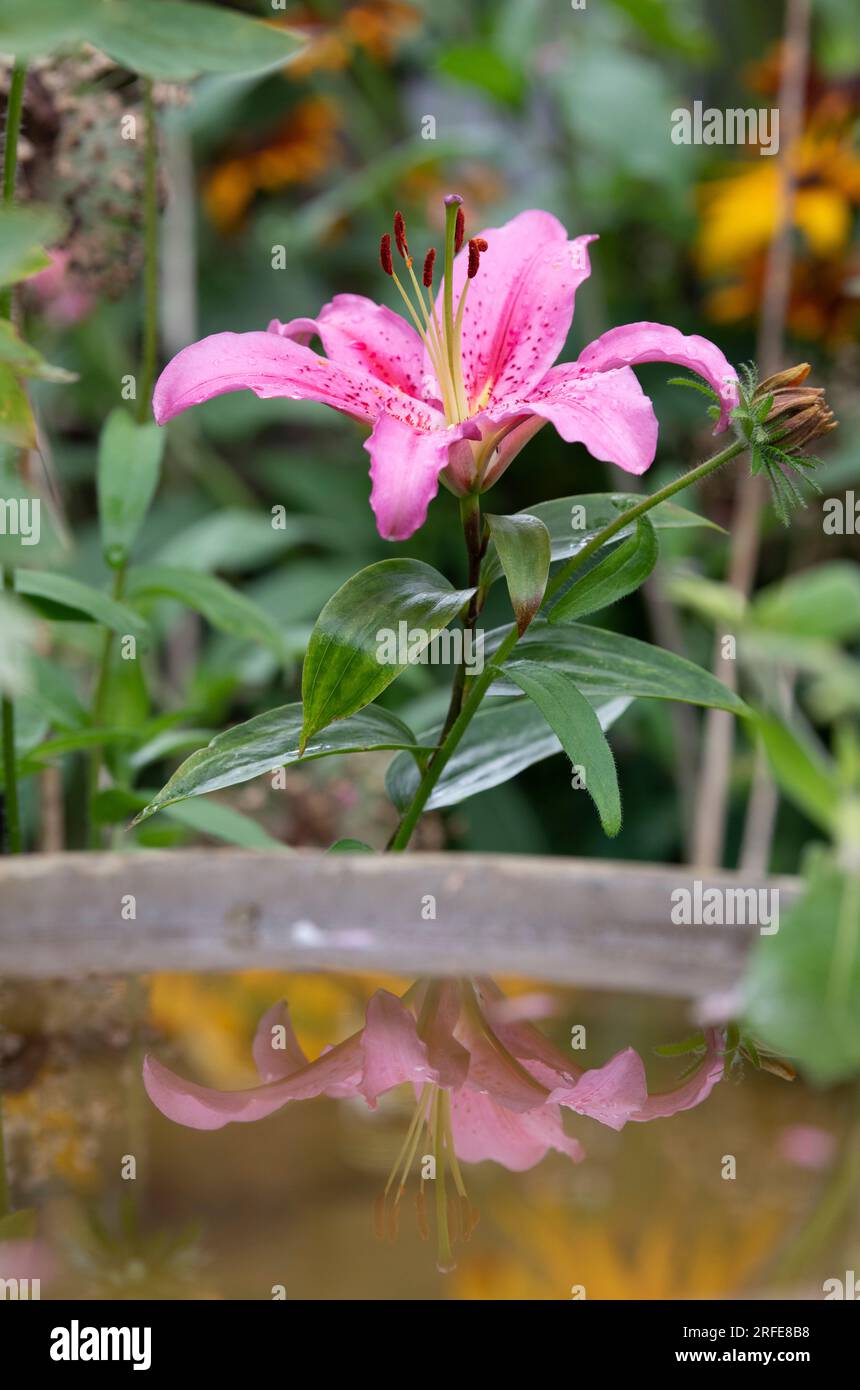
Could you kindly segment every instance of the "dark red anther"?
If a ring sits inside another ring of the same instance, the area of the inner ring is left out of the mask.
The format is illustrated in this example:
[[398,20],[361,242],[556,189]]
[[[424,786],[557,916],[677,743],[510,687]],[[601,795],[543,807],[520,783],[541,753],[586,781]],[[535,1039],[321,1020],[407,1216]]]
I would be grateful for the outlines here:
[[482,237],[479,237],[474,239],[480,253],[486,252],[488,248],[488,243],[486,239]]
[[430,248],[427,253],[425,258],[423,270],[423,283],[425,287],[431,288],[433,283],[434,266],[436,254],[435,248]]
[[468,262],[467,275],[469,279],[474,279],[479,269],[480,259],[480,249],[477,239],[470,239],[468,243]]
[[406,260],[408,256],[408,244],[406,238],[406,234],[405,221],[401,212],[396,210],[394,217],[394,233],[397,249],[402,258]]
[[393,276],[393,266],[391,246],[391,238],[389,234],[384,234],[381,239],[380,246],[380,260],[383,271],[389,276]]
[[465,219],[462,207],[458,207],[456,216],[454,249],[457,254],[462,247],[464,241],[465,231]]

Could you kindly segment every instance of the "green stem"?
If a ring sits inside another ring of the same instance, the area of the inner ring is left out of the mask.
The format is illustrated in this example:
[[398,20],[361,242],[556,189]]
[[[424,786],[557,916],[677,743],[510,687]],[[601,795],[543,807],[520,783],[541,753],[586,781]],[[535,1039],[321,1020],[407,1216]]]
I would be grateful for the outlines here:
[[[474,677],[459,714],[430,761],[388,847],[393,852],[406,848],[427,802],[445,767],[459,744],[487,691],[497,676],[497,669],[507,659],[519,640],[517,629],[514,625],[495,653],[493,661],[480,676]],[[544,602],[550,600],[567,582],[589,557],[637,518],[727,463],[748,447],[745,441],[736,440],[716,455],[625,511],[600,531],[561,568],[547,587]]]
[[158,194],[157,129],[152,80],[146,79],[144,86],[145,146],[144,221],[144,324],[141,379],[137,405],[137,421],[142,424],[149,420],[151,398],[157,361],[158,288]]
[[479,588],[482,553],[482,531],[480,501],[477,495],[470,494],[460,499],[460,511],[468,558],[468,586],[475,591],[469,603],[466,615],[463,620],[464,646],[463,658],[456,670],[448,712],[439,739],[440,744],[444,742],[462,707],[467,671],[465,647],[465,633],[474,632],[481,605],[481,597]]
[[[6,847],[10,853],[21,853],[22,844],[15,744],[15,713],[13,701],[4,696],[0,705],[0,724],[2,728],[2,749],[4,780],[4,814]],[[3,206],[8,207],[14,203],[16,178],[18,142],[21,123],[26,75],[26,65],[16,61],[13,70],[8,98],[3,169]],[[14,287],[7,286],[0,295],[0,318],[11,319]],[[8,593],[15,593],[14,573],[10,570],[2,570],[2,589]]]
[[[6,847],[10,853],[21,853],[22,847],[15,744],[15,714],[13,701],[5,696],[0,703],[0,725],[2,729],[2,753],[4,776],[4,795],[3,800]],[[8,207],[14,204],[17,163],[17,154],[26,78],[26,65],[16,60],[13,69],[8,96],[3,173],[3,206]],[[10,1203],[6,1167],[2,1095],[0,1090],[0,1220],[9,1213]],[[8,286],[0,294],[0,317],[11,320],[13,300],[13,286]],[[3,592],[15,592],[14,573],[10,570],[1,570]]]
[[[3,204],[8,207],[14,203],[16,177],[18,140],[20,131],[27,66],[20,62],[16,62],[13,69],[9,92],[7,110],[3,175]],[[0,317],[8,319],[11,315],[13,288],[9,286],[2,291],[0,298]]]
[[[113,635],[112,630],[106,627],[102,639],[102,649],[93,702],[92,717],[92,727],[96,729],[103,727],[109,686]],[[102,748],[96,745],[90,752],[88,763],[87,790],[88,825],[88,843],[90,848],[97,849],[101,847],[101,832],[94,816],[94,801],[98,792],[102,758]],[[114,571],[112,595],[116,601],[121,601],[124,592],[126,567],[124,563]]]
[[[157,125],[152,80],[146,79],[144,85],[145,144],[144,149],[145,178],[144,183],[144,317],[141,368],[136,412],[138,423],[145,424],[150,417],[150,404],[157,363],[158,337],[158,198]],[[100,663],[95,688],[92,719],[94,728],[102,727],[108,692],[113,636],[108,628],[104,634]],[[93,815],[93,802],[97,794],[102,761],[102,750],[96,746],[90,753],[87,782],[89,817],[88,842],[92,849],[101,845],[101,835]],[[113,597],[118,600],[123,596],[128,565],[124,562],[114,570]]]
[[[15,714],[13,700],[4,696],[2,700],[2,713],[0,717],[2,724],[2,749],[4,776],[4,816],[7,850],[11,853],[21,853],[22,843],[15,743]],[[11,570],[4,570],[2,585],[4,592],[14,592],[14,576]]]
[[3,1106],[3,1093],[0,1089],[0,1222],[11,1211],[5,1154],[5,1148]]

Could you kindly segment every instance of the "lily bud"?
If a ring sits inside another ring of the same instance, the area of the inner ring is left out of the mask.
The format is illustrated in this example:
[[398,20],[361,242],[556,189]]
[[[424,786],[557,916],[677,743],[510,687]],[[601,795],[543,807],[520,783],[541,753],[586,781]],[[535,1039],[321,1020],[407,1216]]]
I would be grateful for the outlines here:
[[785,451],[798,452],[837,426],[837,422],[826,401],[823,388],[802,385],[810,371],[809,364],[803,363],[770,376],[759,383],[752,396],[753,406],[771,396],[772,402],[765,421],[772,441]]

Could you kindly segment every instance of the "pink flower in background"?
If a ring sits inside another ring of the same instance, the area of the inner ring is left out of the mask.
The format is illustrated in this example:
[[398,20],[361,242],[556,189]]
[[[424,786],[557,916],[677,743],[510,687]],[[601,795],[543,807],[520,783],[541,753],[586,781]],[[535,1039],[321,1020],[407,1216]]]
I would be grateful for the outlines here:
[[94,298],[80,283],[69,269],[69,253],[62,248],[48,252],[52,264],[28,280],[27,288],[36,295],[48,320],[61,327],[74,325],[88,316],[95,304]]
[[[641,322],[611,329],[586,347],[575,362],[553,366],[571,327],[576,291],[589,274],[588,235],[571,240],[556,217],[538,210],[525,211],[501,227],[487,230],[464,246],[461,200],[453,194],[447,201],[446,263],[454,268],[432,300],[436,252],[427,255],[419,284],[399,213],[395,221],[395,241],[405,266],[402,283],[392,259],[390,237],[383,237],[382,263],[406,301],[411,322],[372,300],[354,294],[338,294],[315,319],[273,320],[267,332],[217,333],[182,350],[165,368],[154,391],[153,410],[158,423],[224,392],[250,388],[257,396],[317,400],[372,427],[365,447],[371,456],[371,501],[380,534],[390,540],[407,539],[422,525],[440,479],[457,495],[490,488],[527,441],[548,421],[567,442],[580,442],[597,458],[639,475],[649,467],[656,453],[657,421],[631,367],[644,362],[673,362],[700,374],[719,395],[721,409],[715,432],[723,431],[738,400],[737,374],[714,343],[663,324]],[[313,337],[322,341],[325,358],[307,346]]]
[[[490,982],[419,982],[401,999],[382,989],[368,1001],[365,1028],[309,1063],[296,1040],[285,1003],[277,1004],[261,1019],[252,1049],[261,1084],[242,1091],[219,1091],[182,1080],[151,1056],[144,1060],[144,1084],[152,1101],[170,1120],[197,1129],[218,1129],[231,1122],[249,1122],[266,1117],[290,1102],[324,1095],[337,1098],[360,1097],[373,1108],[379,1096],[404,1083],[413,1084],[418,1101],[405,1143],[381,1201],[383,1216],[391,1225],[424,1131],[436,1162],[435,1181],[444,1185],[449,1170],[460,1201],[467,1201],[459,1164],[490,1159],[515,1172],[531,1168],[554,1148],[578,1162],[585,1156],[579,1141],[563,1132],[562,1107],[619,1130],[627,1123],[672,1115],[703,1102],[723,1074],[719,1033],[706,1033],[706,1053],[699,1067],[674,1091],[649,1096],[643,1062],[632,1048],[624,1049],[598,1069],[581,1070],[528,1023],[503,1021],[499,991]],[[448,1230],[439,1229],[441,1265],[450,1263]]]
[[835,1154],[837,1145],[834,1134],[820,1126],[796,1124],[784,1127],[778,1137],[777,1145],[780,1155],[785,1161],[803,1169],[820,1172],[830,1166]]

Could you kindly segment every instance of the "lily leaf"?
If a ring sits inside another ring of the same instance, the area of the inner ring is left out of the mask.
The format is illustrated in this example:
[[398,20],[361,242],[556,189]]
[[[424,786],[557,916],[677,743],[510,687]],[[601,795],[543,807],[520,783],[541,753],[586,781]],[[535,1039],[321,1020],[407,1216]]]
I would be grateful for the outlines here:
[[183,762],[167,783],[140,813],[136,821],[141,821],[173,803],[242,783],[262,774],[298,761],[345,753],[397,749],[423,751],[411,730],[391,713],[375,706],[333,725],[310,740],[303,754],[298,751],[303,719],[302,705],[296,702],[259,715],[218,735]]
[[658,556],[658,544],[655,530],[647,516],[637,519],[635,532],[572,584],[547,613],[549,622],[571,621],[603,609],[638,589],[654,569]]
[[389,559],[371,565],[349,579],[324,606],[311,633],[303,669],[302,688],[305,721],[301,747],[321,729],[360,710],[373,701],[432,641],[464,607],[475,590],[455,591],[446,578],[429,565],[413,559]]
[[522,513],[512,516],[489,515],[485,518],[508,584],[508,588],[520,636],[525,632],[541,605],[549,573],[551,556],[551,540],[546,525],[537,517]]
[[614,757],[593,708],[566,673],[529,661],[519,661],[509,668],[512,677],[538,709],[557,736],[571,762],[581,773],[583,784],[597,807],[603,829],[608,836],[615,836],[621,828],[621,802]]

